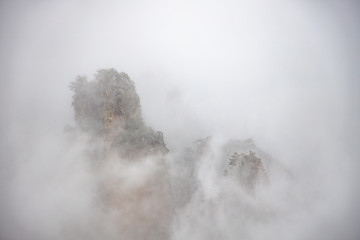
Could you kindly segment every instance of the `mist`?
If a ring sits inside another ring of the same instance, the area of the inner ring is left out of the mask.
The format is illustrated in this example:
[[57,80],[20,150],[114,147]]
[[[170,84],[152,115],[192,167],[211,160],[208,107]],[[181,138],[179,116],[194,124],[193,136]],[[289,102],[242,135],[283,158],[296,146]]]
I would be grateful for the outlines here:
[[[1,102],[0,175],[0,239],[240,239],[358,239],[360,215],[359,203],[360,117],[360,46],[360,6],[357,1],[275,1],[153,1],[49,1],[36,0],[32,1],[1,1],[0,6],[0,98]],[[129,163],[115,157],[99,170],[86,158],[103,143],[92,140],[85,133],[73,138],[64,132],[64,125],[75,125],[69,84],[79,75],[86,75],[91,80],[98,69],[114,68],[129,75],[135,83],[146,124],[162,132],[169,151],[162,162],[150,156],[139,162]],[[253,198],[232,182],[219,174],[224,163],[221,150],[228,141],[239,139],[243,141],[250,138],[279,165],[275,169],[265,165],[271,183]],[[194,141],[211,136],[209,151],[200,157],[196,163],[187,163],[182,160],[183,149],[194,147]],[[98,193],[100,184],[105,184],[127,207],[107,209]],[[150,187],[153,194],[149,198],[132,200],[132,196]],[[160,227],[155,233],[149,221]],[[192,195],[184,194],[183,187]]]

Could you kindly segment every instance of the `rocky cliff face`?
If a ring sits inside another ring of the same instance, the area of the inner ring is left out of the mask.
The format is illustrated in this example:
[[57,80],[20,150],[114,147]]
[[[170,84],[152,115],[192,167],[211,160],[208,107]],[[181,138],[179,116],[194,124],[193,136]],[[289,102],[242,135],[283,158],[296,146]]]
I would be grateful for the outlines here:
[[78,77],[75,81],[71,83],[70,87],[74,92],[73,99],[73,103],[77,128],[96,137],[102,137],[104,140],[105,149],[107,153],[115,152],[119,153],[122,157],[133,159],[138,157],[156,153],[164,153],[168,152],[164,141],[162,132],[156,132],[151,128],[145,125],[143,121],[139,97],[136,92],[134,82],[130,79],[126,73],[119,73],[114,69],[104,69],[97,72],[94,81],[88,81],[86,77]]
[[[90,142],[96,143],[89,146],[89,152],[86,156],[92,161],[100,164],[95,164],[94,173],[97,180],[95,197],[99,207],[110,215],[116,230],[117,239],[169,239],[172,211],[172,200],[169,187],[168,169],[165,160],[165,155],[168,151],[164,141],[162,132],[156,132],[145,124],[142,117],[140,101],[133,81],[124,73],[119,73],[113,69],[104,69],[98,71],[93,81],[88,81],[86,77],[78,77],[69,87],[74,91],[73,102],[76,123],[75,132],[85,133],[90,136]],[[103,144],[96,144],[101,140]]]

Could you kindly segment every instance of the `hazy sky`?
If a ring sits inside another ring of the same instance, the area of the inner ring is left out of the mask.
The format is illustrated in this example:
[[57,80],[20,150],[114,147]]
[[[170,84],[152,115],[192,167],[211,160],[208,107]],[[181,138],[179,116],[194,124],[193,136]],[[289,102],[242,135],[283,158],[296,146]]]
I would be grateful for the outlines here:
[[[136,83],[143,107],[145,118],[151,126],[163,131],[169,140],[175,138],[180,130],[186,141],[200,136],[215,134],[260,138],[267,142],[281,141],[275,145],[282,146],[282,141],[319,142],[318,137],[333,138],[346,144],[352,152],[357,150],[359,127],[359,45],[359,5],[354,1],[329,1],[325,3],[309,1],[277,1],[273,3],[265,1],[8,1],[1,1],[1,90],[4,130],[12,136],[17,132],[52,131],[72,121],[71,94],[67,85],[78,75],[86,75],[91,78],[97,69],[113,67],[128,74]],[[194,126],[190,131],[182,131],[189,125]]]
[[82,1],[78,0],[52,1],[39,0],[27,1],[9,1],[0,2],[0,61],[1,151],[1,185],[5,186],[7,179],[16,169],[12,159],[19,159],[19,152],[38,138],[62,131],[65,124],[73,122],[69,84],[78,75],[87,75],[90,79],[100,68],[113,68],[127,73],[136,84],[147,124],[158,130],[164,131],[165,140],[171,149],[178,149],[197,138],[214,135],[224,138],[254,138],[258,145],[290,167],[303,172],[314,167],[322,174],[320,182],[327,189],[343,195],[334,201],[330,206],[343,204],[338,217],[359,218],[356,202],[359,198],[358,175],[360,156],[360,107],[360,4],[356,1],[232,1],[228,0],[190,1],[140,1]]

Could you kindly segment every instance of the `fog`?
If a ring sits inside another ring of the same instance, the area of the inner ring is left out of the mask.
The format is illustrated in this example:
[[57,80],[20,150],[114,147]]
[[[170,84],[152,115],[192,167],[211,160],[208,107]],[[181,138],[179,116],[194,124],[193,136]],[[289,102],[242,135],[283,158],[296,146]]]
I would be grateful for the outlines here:
[[[69,0],[59,1],[15,1],[0,2],[0,105],[1,109],[0,168],[0,239],[135,239],[131,229],[137,233],[138,216],[128,218],[135,211],[145,219],[155,220],[169,232],[169,239],[358,239],[360,216],[359,199],[360,90],[360,6],[357,1],[201,1],[124,1]],[[136,84],[146,124],[163,132],[169,151],[165,166],[150,158],[138,163],[126,164],[119,160],[96,172],[86,160],[83,153],[94,147],[85,136],[70,140],[64,132],[64,125],[74,123],[74,114],[71,106],[72,94],[68,86],[79,75],[87,75],[90,79],[101,68],[114,68],[121,72],[126,72]],[[234,184],[220,178],[214,169],[220,164],[220,147],[227,140],[253,138],[255,143],[289,172],[291,179],[274,173],[270,177],[271,186],[260,193],[255,200],[248,196]],[[156,219],[160,207],[174,204],[168,195],[177,191],[171,179],[184,177],[183,166],[179,158],[183,149],[193,144],[195,140],[212,135],[211,151],[196,164],[198,185],[192,198],[183,206],[174,209],[170,217]],[[126,200],[128,193],[154,180],[154,195],[146,202],[134,202],[126,209],[119,209],[109,213],[97,205],[96,184],[113,176],[115,181],[122,181],[117,193]],[[150,227],[143,229],[139,239],[154,239]]]

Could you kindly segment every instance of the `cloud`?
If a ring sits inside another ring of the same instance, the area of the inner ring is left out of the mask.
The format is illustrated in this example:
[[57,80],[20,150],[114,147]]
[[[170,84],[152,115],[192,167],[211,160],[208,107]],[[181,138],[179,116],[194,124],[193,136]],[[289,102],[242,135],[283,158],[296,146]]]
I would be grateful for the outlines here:
[[[358,235],[356,224],[360,218],[357,204],[360,195],[357,189],[360,127],[359,94],[359,26],[359,4],[355,1],[316,3],[308,1],[279,1],[275,3],[243,1],[73,1],[2,1],[0,6],[0,49],[2,53],[0,57],[1,157],[0,169],[1,221],[0,231],[4,239],[18,239],[28,235],[35,239],[66,235],[77,238],[95,238],[104,233],[110,239],[117,235],[110,223],[97,232],[86,225],[95,226],[100,222],[94,216],[107,223],[110,216],[93,207],[95,185],[98,181],[82,154],[92,147],[83,139],[69,148],[67,138],[61,133],[65,124],[74,122],[68,85],[78,75],[93,76],[97,69],[113,67],[128,74],[134,81],[140,97],[146,124],[164,132],[165,140],[172,152],[168,160],[171,171],[185,166],[173,164],[172,157],[179,161],[182,149],[198,138],[213,135],[216,141],[253,138],[260,147],[291,170],[296,177],[289,187],[283,178],[276,179],[267,198],[255,203],[254,209],[265,207],[280,209],[280,213],[269,222],[243,221],[255,224],[247,229],[247,237],[257,239],[270,236],[286,239],[292,236],[296,239],[328,238],[356,239]],[[217,237],[230,240],[240,234],[235,222],[242,221],[241,208],[236,207],[241,201],[242,192],[235,192],[236,200],[232,196],[233,186],[223,186],[220,192],[204,203],[202,197],[211,176],[199,174],[200,187],[174,223],[173,239],[194,238]],[[143,164],[137,167],[125,166],[134,171],[132,176],[148,176],[146,170],[157,169]],[[206,167],[208,163],[203,159],[198,168]],[[236,219],[227,226],[230,219]]]

